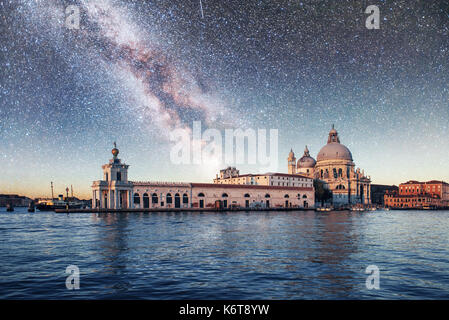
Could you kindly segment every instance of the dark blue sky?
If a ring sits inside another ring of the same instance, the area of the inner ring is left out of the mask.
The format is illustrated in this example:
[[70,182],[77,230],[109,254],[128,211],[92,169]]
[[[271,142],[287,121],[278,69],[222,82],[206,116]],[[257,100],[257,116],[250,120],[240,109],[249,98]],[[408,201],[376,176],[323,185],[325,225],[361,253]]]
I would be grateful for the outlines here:
[[[219,166],[172,165],[169,156],[171,145],[166,133],[176,128],[191,128],[193,120],[200,120],[205,128],[279,129],[279,171],[286,171],[286,157],[291,147],[299,158],[306,143],[314,157],[326,142],[328,131],[334,122],[342,143],[350,147],[356,163],[377,183],[396,184],[408,179],[432,179],[449,180],[448,141],[449,99],[449,3],[443,1],[203,1],[204,19],[198,1],[116,1],[0,0],[0,159],[6,174],[0,182],[0,192],[46,195],[50,180],[62,190],[71,183],[81,195],[88,196],[91,181],[100,178],[101,165],[109,159],[113,140],[117,141],[121,158],[131,165],[129,178],[137,180],[211,181]],[[79,6],[81,14],[80,30],[66,28],[64,9],[69,3]],[[380,30],[367,30],[365,8],[369,5],[378,5],[380,9]],[[242,166],[242,171],[258,171],[258,166]]]

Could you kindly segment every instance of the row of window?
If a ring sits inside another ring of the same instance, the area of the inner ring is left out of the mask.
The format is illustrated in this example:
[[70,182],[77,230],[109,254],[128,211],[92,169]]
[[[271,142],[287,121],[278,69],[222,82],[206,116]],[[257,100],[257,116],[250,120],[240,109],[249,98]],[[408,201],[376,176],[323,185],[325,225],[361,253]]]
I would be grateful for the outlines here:
[[[121,172],[117,172],[116,175],[116,179],[117,181],[121,181]],[[109,174],[107,173],[105,173],[105,181],[109,181]]]
[[[338,172],[336,168],[333,168],[333,176],[335,179],[341,177],[339,178],[343,177],[343,171],[340,167],[338,170]],[[328,168],[327,170],[326,168],[324,172],[322,168],[320,172],[320,177],[323,178],[328,178],[329,174]],[[349,168],[348,168],[346,173],[346,177],[349,178]]]
[[[158,203],[158,196],[155,192],[151,194],[152,203]],[[134,195],[134,203],[136,204],[140,204],[140,195],[136,192]],[[166,196],[166,203],[168,204],[172,203],[173,198],[171,194],[169,192]],[[185,192],[182,196],[183,203],[188,203],[188,196]],[[144,203],[148,198],[149,200],[149,196],[148,193],[144,193],[143,197]],[[175,200],[180,199],[180,194],[176,192],[175,196]],[[228,195],[228,194],[223,192],[222,197],[227,199]],[[250,194],[247,193],[243,196],[246,198],[251,198]],[[205,197],[204,193],[200,193],[199,192],[198,197]],[[271,198],[270,194],[266,194],[264,198]],[[289,194],[285,194],[283,198],[289,198]],[[307,198],[307,194],[303,194],[302,198]],[[297,199],[301,198],[300,194],[297,194]]]
[[406,199],[400,198],[390,198],[392,199],[387,199],[386,202],[391,203],[408,202],[430,202],[430,199],[426,198],[420,199],[422,198],[404,198]]
[[[159,201],[158,195],[156,193],[152,193],[154,194],[151,194],[151,202],[154,203],[158,203]],[[172,194],[168,193],[165,198],[166,198],[166,203],[169,204],[173,203],[173,199]],[[134,195],[134,204],[140,204],[140,196],[137,192]],[[188,196],[185,192],[182,196],[182,203],[188,204]],[[148,201],[150,197],[147,193],[143,193],[143,199],[144,203]],[[178,193],[174,195],[175,201],[180,201],[181,195]]]
[[[284,184],[284,182],[280,183],[282,182],[277,182],[277,186],[289,186],[289,182],[285,182]],[[307,187],[307,185],[303,183],[298,183],[296,186],[298,187]],[[276,184],[273,182],[271,182],[272,187],[274,185]],[[295,183],[292,183],[292,186],[295,186],[295,185]]]

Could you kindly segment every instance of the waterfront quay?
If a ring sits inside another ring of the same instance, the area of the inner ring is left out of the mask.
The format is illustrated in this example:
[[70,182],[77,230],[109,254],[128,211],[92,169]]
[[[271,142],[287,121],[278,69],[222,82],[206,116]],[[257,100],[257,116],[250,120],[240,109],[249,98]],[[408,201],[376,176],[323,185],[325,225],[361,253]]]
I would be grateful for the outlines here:
[[246,212],[255,211],[259,212],[260,211],[314,211],[314,208],[308,208],[292,207],[288,208],[280,207],[266,207],[264,208],[129,208],[119,209],[97,208],[75,209],[56,209],[55,212],[58,213],[130,213],[134,212],[143,213],[172,212],[195,212],[200,213],[215,212],[240,212],[244,211]]

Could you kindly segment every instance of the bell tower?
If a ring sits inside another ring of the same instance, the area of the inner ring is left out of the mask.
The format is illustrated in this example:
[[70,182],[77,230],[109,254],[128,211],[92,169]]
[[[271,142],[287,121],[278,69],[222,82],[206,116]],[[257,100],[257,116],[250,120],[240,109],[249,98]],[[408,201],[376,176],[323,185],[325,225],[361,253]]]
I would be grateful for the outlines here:
[[296,174],[296,159],[293,151],[292,148],[287,159],[288,161],[288,173],[291,174]]

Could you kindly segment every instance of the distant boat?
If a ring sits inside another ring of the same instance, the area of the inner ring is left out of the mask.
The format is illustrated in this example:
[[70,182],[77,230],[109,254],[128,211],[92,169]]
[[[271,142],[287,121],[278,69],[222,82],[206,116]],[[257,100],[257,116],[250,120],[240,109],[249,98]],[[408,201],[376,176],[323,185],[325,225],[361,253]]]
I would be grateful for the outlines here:
[[29,204],[28,208],[28,212],[35,212],[35,206],[34,201],[31,201]]
[[7,204],[6,207],[6,211],[9,212],[13,212],[14,210],[14,208],[12,204]]
[[46,199],[42,200],[39,200],[36,206],[36,208],[40,210],[41,211],[53,211],[56,209],[79,209],[83,207],[83,203],[78,201],[70,201],[68,202],[63,200],[57,199]]
[[[59,195],[59,198],[54,198],[53,186],[53,182],[51,182],[51,191],[52,199],[40,199],[35,207],[41,211],[53,211],[57,209],[79,209],[84,206],[83,202],[74,200],[73,193],[73,187],[72,190],[72,197],[69,199],[68,194],[69,189],[66,188],[67,196],[65,201],[62,194]],[[72,202],[67,200],[72,199]]]

